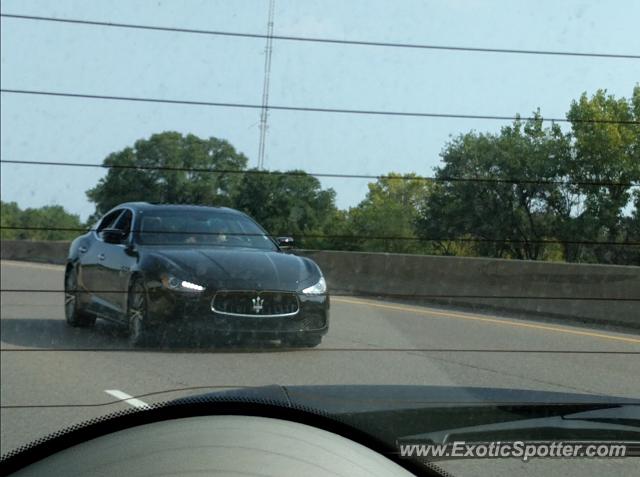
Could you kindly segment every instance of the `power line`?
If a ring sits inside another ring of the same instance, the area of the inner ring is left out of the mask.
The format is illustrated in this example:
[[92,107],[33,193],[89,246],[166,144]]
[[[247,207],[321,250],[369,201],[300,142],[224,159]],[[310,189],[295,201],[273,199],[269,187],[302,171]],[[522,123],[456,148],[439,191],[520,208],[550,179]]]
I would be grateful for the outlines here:
[[[518,49],[506,48],[496,48],[453,46],[425,44],[375,41],[346,40],[331,38],[323,38],[283,35],[273,35],[271,39],[286,41],[361,46],[434,50],[466,52],[483,53],[513,54],[563,56],[604,58],[615,59],[640,59],[640,55],[586,52]],[[260,39],[269,39],[269,34],[248,33],[159,26],[86,20],[3,13],[0,17],[25,20],[54,22],[70,24],[133,29],[218,36]]]
[[[472,349],[466,348],[400,348],[378,347],[374,348],[358,347],[343,348],[331,347],[322,347],[311,350],[315,352],[411,352],[436,353],[499,353],[514,354],[518,353],[527,354],[569,354],[592,355],[612,355],[631,356],[640,355],[640,351],[592,350],[522,349],[488,349],[478,348]],[[118,348],[114,347],[94,348],[81,347],[73,348],[0,348],[0,352],[12,353],[17,352],[45,353],[50,352],[129,352],[148,353],[158,350],[167,351],[175,353],[193,351],[202,347],[196,344],[192,347],[175,347],[167,348],[163,347],[153,348]],[[253,387],[255,386],[229,385],[212,385],[210,386],[197,386],[186,389],[232,388]],[[88,404],[76,406],[97,406],[108,405],[120,402],[120,400],[103,404]],[[0,409],[23,407],[35,407],[28,405],[20,406],[2,405]],[[163,391],[148,393],[150,395],[175,392],[176,390]],[[243,349],[256,349],[255,344],[243,346]],[[67,407],[67,405],[45,405],[42,407]],[[262,349],[264,345],[260,343],[257,348]],[[227,349],[232,351],[235,347],[231,346]],[[453,401],[446,401],[447,405]],[[223,351],[217,348],[218,353]],[[30,303],[24,306],[32,306]],[[485,404],[489,402],[482,400]],[[407,402],[405,399],[400,402]],[[142,395],[137,398],[146,396]]]
[[[293,234],[294,238],[307,239],[331,239],[348,241],[367,240],[411,241],[426,242],[451,242],[494,243],[533,244],[551,244],[590,245],[625,246],[640,246],[640,242],[632,241],[627,242],[609,241],[571,240],[547,239],[522,239],[471,237],[441,237],[391,236],[349,235],[315,234],[305,233]],[[173,230],[162,230],[144,231],[136,230],[133,234],[148,235],[164,234],[169,235],[186,235],[215,237],[216,236],[260,237],[264,234],[258,233],[210,232],[183,230],[179,231]],[[97,229],[82,227],[44,227],[0,225],[0,230],[49,231],[72,232],[96,232]],[[279,234],[271,234],[272,236],[288,234],[284,232]]]
[[640,183],[640,179],[627,182],[599,181],[576,181],[539,179],[541,180],[510,178],[471,178],[442,176],[432,177],[427,176],[395,175],[340,174],[336,173],[322,173],[299,171],[284,171],[219,169],[167,166],[156,166],[113,164],[103,164],[45,161],[3,160],[0,163],[26,165],[39,165],[73,167],[87,167],[108,169],[151,170],[178,172],[199,172],[221,174],[266,175],[284,175],[298,177],[305,177],[309,176],[327,178],[381,180],[393,180],[435,182],[458,182],[512,184],[543,185],[587,186],[600,187],[633,187]]
[[[528,117],[497,115],[486,115],[447,113],[417,112],[372,110],[329,108],[275,105],[270,105],[268,109],[286,111],[364,115],[381,116],[418,117],[487,120],[503,120],[513,121],[517,120],[532,121],[549,121],[553,122],[601,124],[640,125],[640,120],[579,119],[532,117]],[[2,88],[0,92],[6,93],[89,99],[170,104],[194,106],[221,107],[248,109],[262,109],[262,105],[246,103],[201,101],[122,96],[59,92],[36,90],[10,89]]]
[[[522,300],[526,299],[537,300],[564,301],[605,301],[628,302],[640,302],[640,298],[616,297],[570,296],[549,296],[527,295],[508,295],[456,294],[414,294],[364,293],[356,291],[329,291],[330,296],[347,297],[374,297],[404,299],[493,299]],[[127,294],[131,292],[125,290],[103,289],[95,290],[89,290],[81,288],[66,290],[66,292],[80,294],[104,293],[105,294]],[[57,289],[6,289],[2,288],[0,293],[65,293],[65,290]]]

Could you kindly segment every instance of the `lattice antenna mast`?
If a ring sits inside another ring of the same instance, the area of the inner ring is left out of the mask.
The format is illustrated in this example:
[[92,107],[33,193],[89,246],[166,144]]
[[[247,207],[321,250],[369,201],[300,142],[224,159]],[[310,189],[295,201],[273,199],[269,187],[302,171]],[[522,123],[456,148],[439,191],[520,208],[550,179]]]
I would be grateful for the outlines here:
[[275,9],[275,0],[269,0],[269,4],[267,30],[267,38],[265,50],[265,57],[262,101],[260,121],[260,133],[258,157],[258,169],[261,170],[264,168],[264,163],[266,144],[266,135],[268,127],[268,115],[269,93],[271,62],[273,46],[274,13]]

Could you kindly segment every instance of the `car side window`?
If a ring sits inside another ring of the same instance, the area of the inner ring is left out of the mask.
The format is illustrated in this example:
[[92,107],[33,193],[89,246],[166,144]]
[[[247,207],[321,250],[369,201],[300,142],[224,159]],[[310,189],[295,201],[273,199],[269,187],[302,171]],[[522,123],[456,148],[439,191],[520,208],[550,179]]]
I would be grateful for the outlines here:
[[123,231],[126,235],[127,238],[130,233],[133,215],[130,210],[125,210],[110,228],[114,228]]
[[103,230],[108,228],[112,228],[122,213],[122,210],[116,210],[106,215],[101,221],[96,231],[99,236]]

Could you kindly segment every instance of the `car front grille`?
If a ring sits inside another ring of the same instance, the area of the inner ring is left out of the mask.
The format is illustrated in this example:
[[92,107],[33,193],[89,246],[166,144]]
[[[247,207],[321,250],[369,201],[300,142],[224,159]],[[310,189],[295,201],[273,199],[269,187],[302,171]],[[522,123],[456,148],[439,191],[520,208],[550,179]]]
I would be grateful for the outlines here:
[[211,301],[211,310],[216,313],[225,315],[253,317],[273,317],[292,316],[298,314],[300,306],[298,298],[295,293],[268,291],[225,291],[216,293]]

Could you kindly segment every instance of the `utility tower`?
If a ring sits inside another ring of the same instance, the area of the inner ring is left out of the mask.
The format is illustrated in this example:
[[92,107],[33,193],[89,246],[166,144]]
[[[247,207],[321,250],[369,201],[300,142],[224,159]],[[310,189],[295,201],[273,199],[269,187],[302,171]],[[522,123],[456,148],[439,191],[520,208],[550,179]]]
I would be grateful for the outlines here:
[[258,170],[264,169],[264,163],[266,143],[266,135],[268,127],[268,115],[269,93],[270,76],[272,52],[274,20],[275,0],[269,0],[267,31],[267,38],[265,50],[264,76],[263,83],[263,91],[260,121],[260,133],[258,157]]

